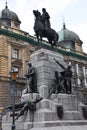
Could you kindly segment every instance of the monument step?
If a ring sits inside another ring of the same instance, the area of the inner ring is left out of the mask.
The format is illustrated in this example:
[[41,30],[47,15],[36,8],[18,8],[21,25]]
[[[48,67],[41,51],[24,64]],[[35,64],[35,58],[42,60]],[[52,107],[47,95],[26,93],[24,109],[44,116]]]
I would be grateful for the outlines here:
[[[62,120],[60,121],[47,121],[33,122],[27,122],[21,123],[23,122],[16,123],[16,130],[87,130],[87,120],[75,120],[77,121],[70,120],[64,121],[66,120]],[[10,122],[11,123],[7,123],[3,125],[3,130],[8,130],[6,129],[10,130],[11,128],[12,123]]]
[[40,128],[42,127],[38,128],[33,128],[29,130],[87,130],[87,125],[83,126],[58,126],[50,127],[46,127]]
[[60,112],[62,111],[56,112],[49,109],[43,108],[45,109],[39,109],[39,110],[35,112],[34,117],[34,121],[38,121],[36,122],[41,121],[54,121],[63,119],[64,120],[82,120],[83,119],[83,115],[82,117],[81,112],[77,111],[68,111]]
[[49,109],[39,109],[39,110],[35,112],[34,117],[34,121],[38,121],[36,122],[43,121],[51,121],[58,120],[58,117],[56,113]]
[[[47,127],[51,126],[49,127],[60,126],[83,126],[81,127],[86,126],[87,128],[87,120],[60,120],[62,121],[59,120],[57,121],[46,121],[34,122],[33,125],[35,127]],[[86,130],[85,128],[84,130]],[[71,130],[71,129],[70,128],[70,130]]]
[[64,111],[64,114],[63,119],[66,120],[82,120],[83,118],[81,114],[81,112],[77,111]]

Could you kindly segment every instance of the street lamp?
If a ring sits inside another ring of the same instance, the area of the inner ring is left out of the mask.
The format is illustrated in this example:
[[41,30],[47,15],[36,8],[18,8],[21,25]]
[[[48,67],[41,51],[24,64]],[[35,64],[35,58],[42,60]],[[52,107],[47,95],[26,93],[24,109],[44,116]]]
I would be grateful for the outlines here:
[[13,68],[10,72],[12,82],[13,96],[13,100],[12,113],[12,125],[11,130],[15,130],[15,92],[16,80],[18,72],[19,71],[17,71],[14,69]]

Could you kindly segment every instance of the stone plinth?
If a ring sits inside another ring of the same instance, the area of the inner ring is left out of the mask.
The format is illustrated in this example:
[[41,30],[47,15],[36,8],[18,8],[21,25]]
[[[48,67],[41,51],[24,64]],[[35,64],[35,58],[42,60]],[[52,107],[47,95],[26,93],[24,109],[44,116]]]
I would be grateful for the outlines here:
[[[56,64],[53,58],[55,58],[64,65],[66,65],[64,62],[63,56],[60,54],[53,51],[51,51],[44,49],[40,49],[32,54],[30,60],[35,69],[36,74],[37,78],[37,85],[38,93],[31,93],[22,95],[21,99],[21,103],[23,101],[29,100],[34,101],[37,97],[41,97],[44,99],[40,101],[40,102],[36,104],[36,111],[33,112],[29,110],[25,111],[24,115],[20,116],[16,122],[16,130],[43,130],[57,130],[72,130],[76,129],[83,130],[83,128],[86,130],[87,128],[87,122],[86,118],[84,118],[82,111],[83,106],[85,111],[87,106],[85,106],[79,102],[74,94],[52,94],[50,98],[49,93],[49,91],[52,86],[53,88],[55,77],[55,71],[62,71],[60,67]],[[12,121],[12,117],[10,117],[10,113],[12,112],[7,111],[6,115],[3,118],[3,130],[10,130],[11,128]]]
[[75,126],[70,125],[64,126],[63,125],[57,126],[56,125],[53,127],[50,126],[50,123],[49,126],[50,127],[41,127],[37,128],[37,126],[35,129],[35,127],[30,130],[87,130],[87,125],[78,125],[80,126],[74,125]]
[[[40,122],[40,124],[42,120],[42,122],[45,121],[50,121],[48,122],[53,121],[68,120],[83,120],[82,110],[81,112],[80,110],[82,109],[78,109],[81,107],[80,106],[75,95],[69,94],[71,95],[65,94],[58,94],[53,97],[55,98],[49,99],[44,99],[40,102],[39,107],[35,113],[34,117],[34,121],[36,122]],[[59,108],[60,108],[62,112],[61,114],[62,118],[60,120],[60,116],[58,116],[60,112],[58,109]]]
[[60,68],[56,62],[55,62],[54,58],[55,58],[61,63],[65,65],[64,59],[62,55],[61,54],[57,52],[51,51],[45,49],[41,49],[37,51],[32,54],[30,58],[30,62],[32,63],[35,68],[36,73],[37,77],[37,87],[39,88],[41,86],[45,85],[49,87],[50,88],[53,84],[55,77],[55,73],[53,72],[57,71],[61,71],[61,66]]

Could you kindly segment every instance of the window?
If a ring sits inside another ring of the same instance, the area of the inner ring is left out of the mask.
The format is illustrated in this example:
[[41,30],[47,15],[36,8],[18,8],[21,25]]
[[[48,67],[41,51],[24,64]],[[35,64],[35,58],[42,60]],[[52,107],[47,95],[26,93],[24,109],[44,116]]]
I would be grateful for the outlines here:
[[75,75],[76,71],[76,66],[74,65],[72,65],[72,71]]
[[85,68],[85,73],[87,78],[87,68]]
[[79,66],[78,70],[79,68],[79,75],[82,75],[83,73],[82,65],[81,67],[79,64],[78,68]]
[[14,49],[14,58],[18,59],[19,57],[19,50],[18,49]]
[[80,81],[80,85],[82,88],[84,84],[83,79],[79,79]]

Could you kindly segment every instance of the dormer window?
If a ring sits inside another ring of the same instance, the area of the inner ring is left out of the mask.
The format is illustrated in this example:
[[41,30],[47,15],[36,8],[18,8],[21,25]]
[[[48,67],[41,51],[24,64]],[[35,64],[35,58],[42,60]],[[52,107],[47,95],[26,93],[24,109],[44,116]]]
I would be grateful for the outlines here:
[[14,49],[14,58],[18,59],[19,57],[19,50],[18,49]]

